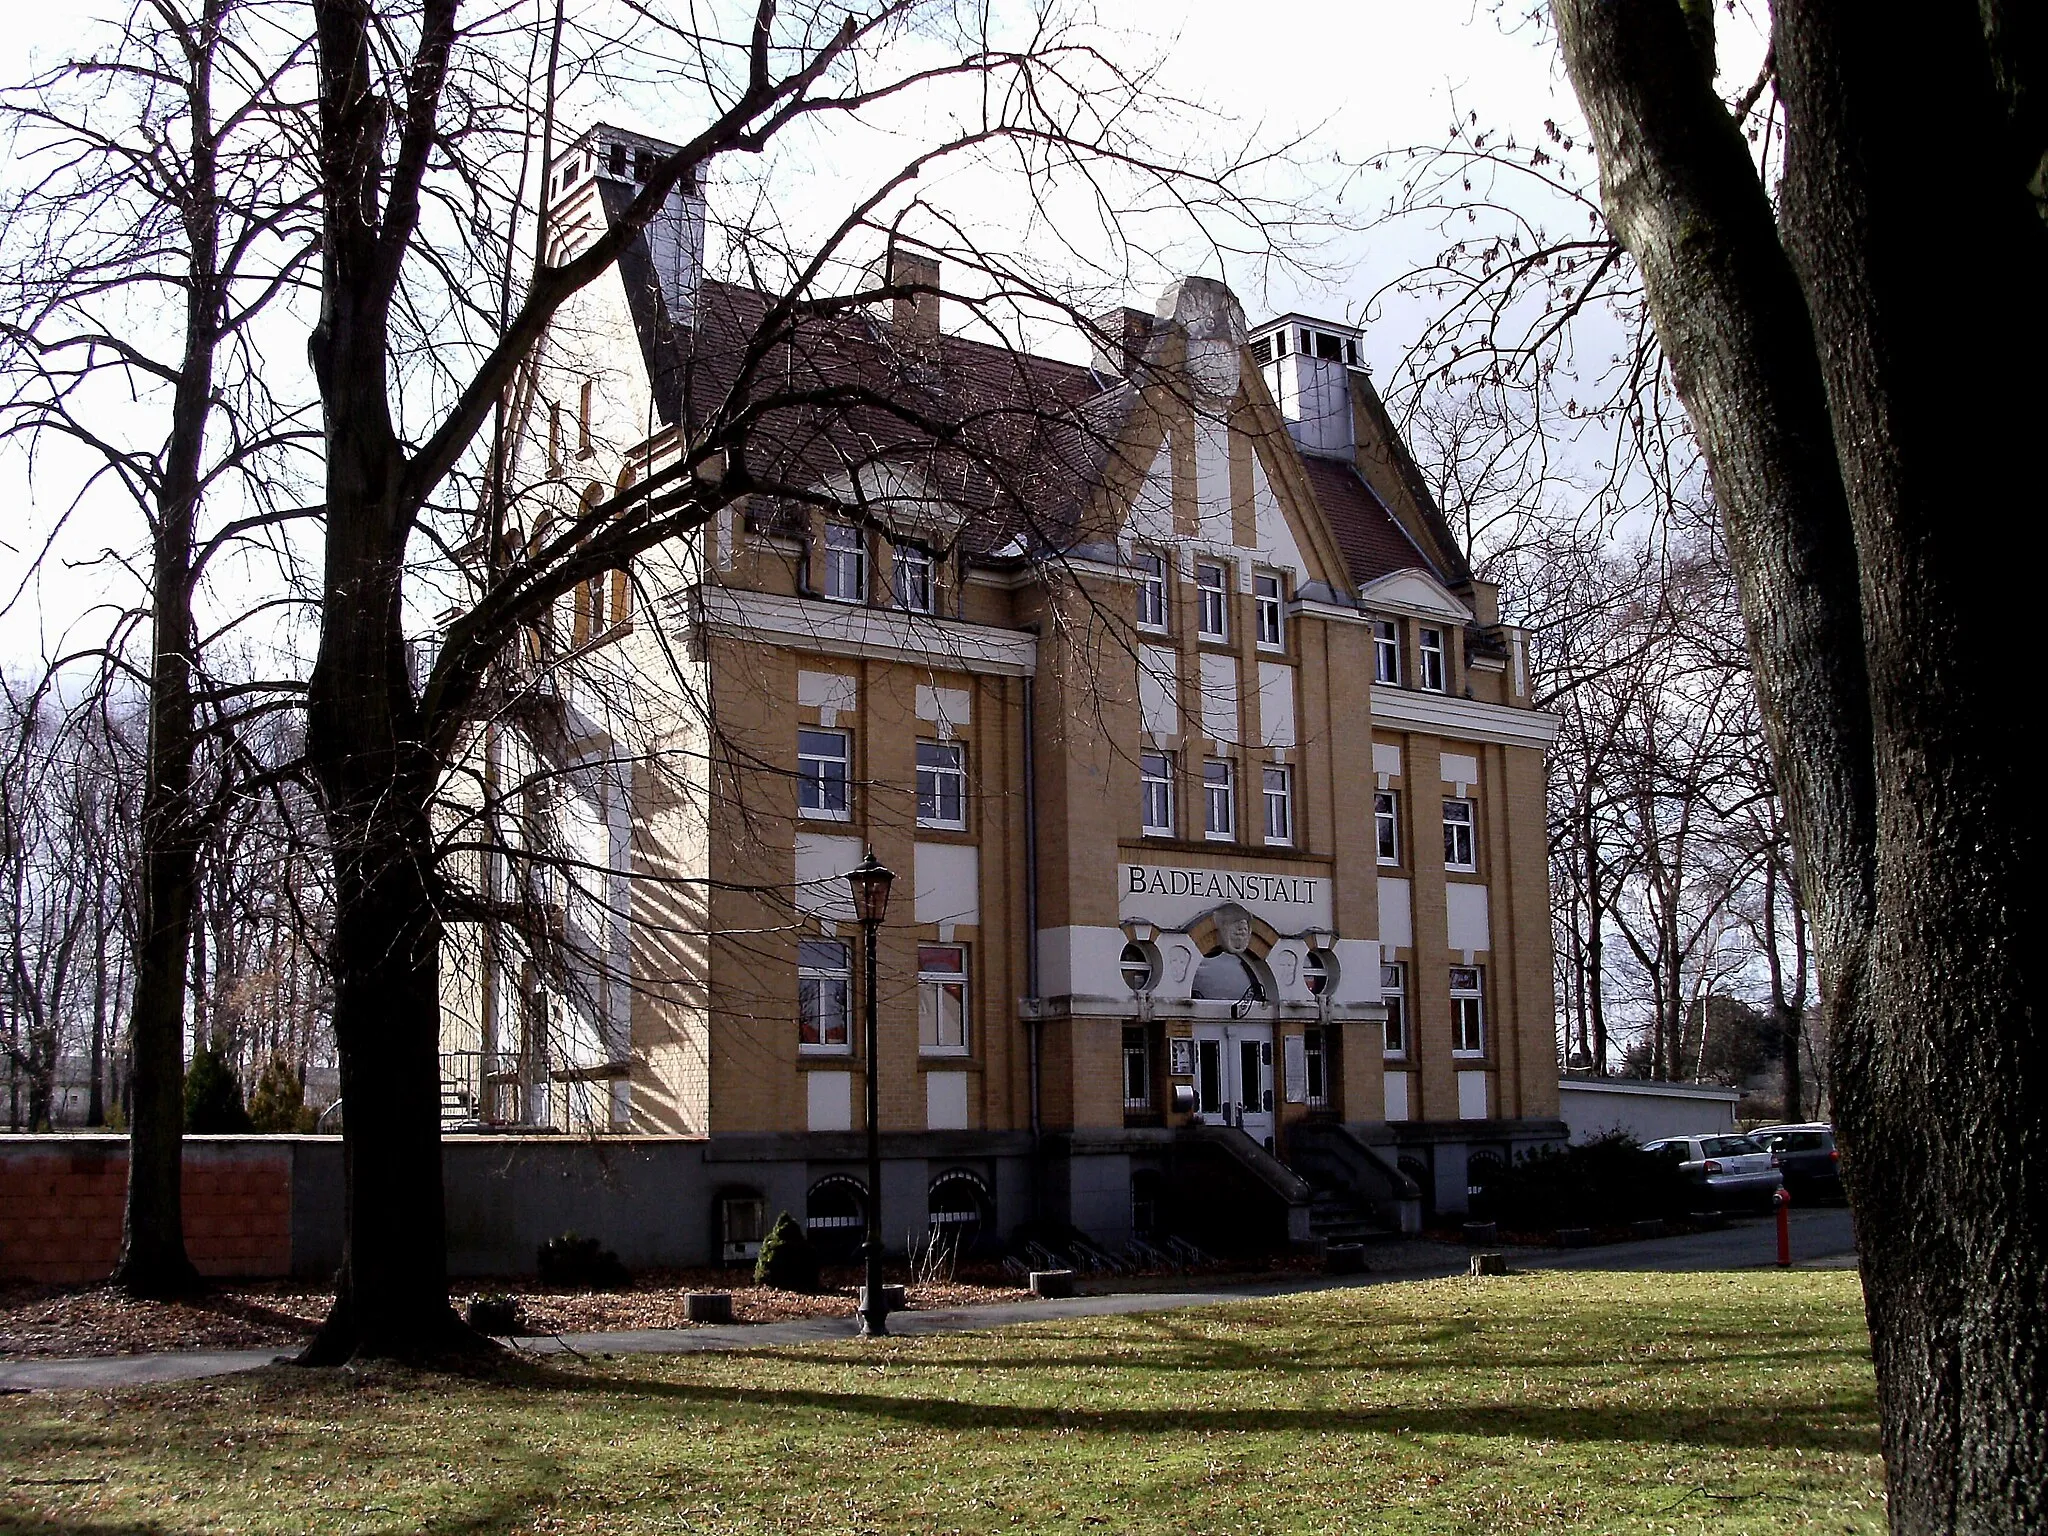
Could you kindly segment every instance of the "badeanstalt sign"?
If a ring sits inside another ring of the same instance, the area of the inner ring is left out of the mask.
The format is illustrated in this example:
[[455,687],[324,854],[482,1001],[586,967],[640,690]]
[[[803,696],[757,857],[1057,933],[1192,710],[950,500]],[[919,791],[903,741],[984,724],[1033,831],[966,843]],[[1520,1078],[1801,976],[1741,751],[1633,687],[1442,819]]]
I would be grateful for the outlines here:
[[1140,919],[1168,928],[1179,928],[1226,901],[1237,903],[1285,935],[1332,927],[1330,881],[1324,876],[1283,873],[1257,867],[1201,868],[1127,864],[1118,866],[1120,919]]

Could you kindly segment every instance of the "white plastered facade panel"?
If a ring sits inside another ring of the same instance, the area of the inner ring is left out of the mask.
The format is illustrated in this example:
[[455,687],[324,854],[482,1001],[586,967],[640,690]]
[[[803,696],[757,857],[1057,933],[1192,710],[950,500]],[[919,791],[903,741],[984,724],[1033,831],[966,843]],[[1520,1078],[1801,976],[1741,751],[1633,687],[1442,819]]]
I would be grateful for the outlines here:
[[808,1129],[813,1132],[850,1130],[852,1126],[851,1100],[851,1073],[835,1071],[811,1071],[805,1074],[807,1091]]
[[794,905],[801,911],[827,921],[852,921],[851,892],[843,877],[862,861],[865,846],[858,837],[799,831],[795,836]]
[[914,915],[918,924],[978,924],[980,920],[979,848],[972,844],[918,842],[915,846]]
[[1490,933],[1488,887],[1483,884],[1458,882],[1446,885],[1448,945],[1451,950],[1476,953],[1490,950]]
[[1410,901],[1410,881],[1404,878],[1380,877],[1378,881],[1378,899],[1380,919],[1380,941],[1382,945],[1398,948],[1412,947],[1413,941]]

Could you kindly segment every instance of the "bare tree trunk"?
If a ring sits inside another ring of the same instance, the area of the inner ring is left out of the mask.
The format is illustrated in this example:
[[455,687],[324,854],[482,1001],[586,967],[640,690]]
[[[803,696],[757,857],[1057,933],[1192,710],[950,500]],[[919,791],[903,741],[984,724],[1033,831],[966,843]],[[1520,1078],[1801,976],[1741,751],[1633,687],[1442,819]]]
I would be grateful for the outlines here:
[[2026,605],[1985,589],[1985,551],[2016,547],[2039,494],[2033,450],[2048,393],[2036,369],[2012,378],[2004,363],[2048,350],[2040,287],[2048,242],[2029,183],[2042,162],[2039,43],[2016,8],[1959,3],[1854,8],[1827,0],[1779,0],[1774,44],[1787,131],[1784,233],[1674,0],[1555,0],[1566,63],[1594,134],[1610,218],[1640,265],[1658,332],[1707,453],[1739,575],[1766,720],[1816,943],[1845,1179],[1857,1219],[1894,1532],[2036,1532],[2048,1527],[2048,1116],[2048,1061],[2036,1020],[2038,800],[2024,778],[2023,719],[1993,658],[2027,654]]
[[207,0],[200,28],[188,41],[191,159],[184,227],[189,246],[184,343],[154,534],[152,577],[153,623],[145,776],[141,823],[142,868],[137,968],[130,1026],[133,1109],[123,1246],[113,1279],[133,1294],[161,1296],[192,1289],[199,1281],[185,1250],[182,1216],[183,1038],[197,843],[192,791],[195,727],[192,679],[194,540],[221,307],[211,74],[220,18],[219,0]]
[[104,1085],[109,992],[108,983],[108,930],[102,877],[95,876],[93,883],[95,904],[94,927],[94,961],[93,1020],[89,1054],[90,1081],[87,1114],[87,1125],[96,1128],[105,1125],[105,1106]]

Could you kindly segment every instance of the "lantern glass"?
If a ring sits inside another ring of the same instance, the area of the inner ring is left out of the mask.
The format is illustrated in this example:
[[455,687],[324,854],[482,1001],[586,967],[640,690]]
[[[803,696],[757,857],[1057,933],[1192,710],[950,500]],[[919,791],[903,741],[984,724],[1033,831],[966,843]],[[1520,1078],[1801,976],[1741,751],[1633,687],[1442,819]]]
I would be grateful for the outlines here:
[[865,924],[877,924],[885,920],[891,885],[894,878],[893,871],[881,864],[870,849],[861,863],[848,873],[856,919]]

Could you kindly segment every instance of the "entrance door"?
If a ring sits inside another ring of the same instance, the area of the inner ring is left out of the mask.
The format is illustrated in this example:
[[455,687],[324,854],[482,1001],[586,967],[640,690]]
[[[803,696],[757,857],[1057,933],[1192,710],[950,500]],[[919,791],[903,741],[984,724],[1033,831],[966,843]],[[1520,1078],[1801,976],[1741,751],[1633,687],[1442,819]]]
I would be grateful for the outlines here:
[[1270,1151],[1274,1137],[1273,1038],[1270,1024],[1206,1022],[1195,1024],[1197,1115],[1204,1123],[1236,1125]]

